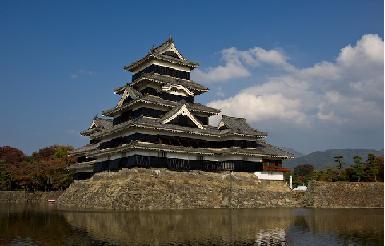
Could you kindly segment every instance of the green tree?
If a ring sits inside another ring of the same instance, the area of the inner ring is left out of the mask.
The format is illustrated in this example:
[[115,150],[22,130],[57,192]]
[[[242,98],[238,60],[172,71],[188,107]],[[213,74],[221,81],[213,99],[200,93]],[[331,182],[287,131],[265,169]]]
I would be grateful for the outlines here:
[[378,170],[378,173],[376,177],[376,180],[382,182],[384,181],[384,157],[382,156],[377,156],[375,159],[375,164]]
[[373,154],[368,154],[368,157],[366,163],[366,175],[370,181],[374,181],[377,182],[377,176],[379,172],[379,167],[377,164],[376,160],[376,156]]
[[352,166],[352,177],[358,181],[356,182],[360,182],[362,178],[363,178],[365,174],[364,169],[364,165],[362,161],[362,157],[360,156],[354,156],[353,160],[354,164]]
[[293,179],[293,184],[297,185],[306,183],[310,180],[312,179],[314,169],[313,165],[309,164],[300,164],[302,165],[298,165],[294,168]]
[[344,161],[343,156],[335,156],[334,159],[335,163],[336,161],[337,169],[341,170],[343,167],[345,162]]
[[334,181],[338,181],[345,180],[345,176],[346,176],[344,171],[343,170],[344,164],[345,166],[345,160],[344,162],[343,156],[335,156],[334,159],[335,163],[336,161],[336,165],[338,172],[337,170],[337,175],[334,179]]

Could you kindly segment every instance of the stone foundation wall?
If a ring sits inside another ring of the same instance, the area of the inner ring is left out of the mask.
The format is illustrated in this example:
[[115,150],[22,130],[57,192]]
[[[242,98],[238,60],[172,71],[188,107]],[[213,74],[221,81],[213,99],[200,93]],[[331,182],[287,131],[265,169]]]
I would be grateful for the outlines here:
[[89,209],[116,209],[121,210],[142,209],[223,208],[251,208],[274,207],[301,207],[303,203],[303,193],[291,192],[286,183],[281,181],[259,181],[254,174],[246,173],[234,173],[231,177],[229,172],[218,173],[197,171],[183,172],[177,172],[164,169],[147,169],[135,168],[112,173],[97,173],[90,180],[75,181],[58,200],[59,206],[68,208]]
[[354,182],[326,182],[312,181],[309,185],[306,195],[305,204],[307,206],[319,208],[384,208],[384,183],[380,182],[362,182],[358,183]]
[[312,182],[307,192],[291,191],[284,181],[260,181],[253,173],[238,173],[234,172],[232,176],[227,172],[218,173],[198,171],[182,172],[177,172],[164,169],[149,169],[135,168],[133,169],[124,169],[118,172],[108,172],[98,173],[88,180],[76,181],[59,197],[58,202],[59,207],[77,209],[108,209],[125,210],[148,209],[179,209],[202,208],[249,208],[282,207],[315,207],[330,208],[383,207],[383,183]]
[[328,208],[383,208],[384,200],[384,184],[379,182],[375,183],[323,182],[311,181],[307,192],[292,192],[283,181],[259,181],[254,174],[246,173],[234,173],[231,177],[229,172],[217,173],[197,171],[185,172],[176,172],[165,169],[144,169],[136,168],[117,172],[96,173],[92,179],[80,181],[76,181],[64,192],[39,192],[9,191],[0,191],[0,203],[47,203],[48,199],[55,199],[62,208],[85,209],[114,209],[121,210],[144,209],[205,208],[253,208],[276,207],[305,207]]
[[56,200],[63,192],[64,191],[44,192],[35,192],[15,191],[0,191],[0,203],[47,203],[48,199],[54,199]]

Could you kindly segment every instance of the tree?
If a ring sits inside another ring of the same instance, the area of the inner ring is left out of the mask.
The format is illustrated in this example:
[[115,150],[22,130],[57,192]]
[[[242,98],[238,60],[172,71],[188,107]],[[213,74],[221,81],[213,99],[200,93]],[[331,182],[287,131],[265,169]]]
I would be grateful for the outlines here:
[[25,154],[20,150],[19,149],[8,146],[2,146],[4,147],[0,147],[0,160],[3,160],[5,163],[10,164],[14,164],[22,162],[25,158]]
[[0,147],[0,190],[14,190],[21,189],[31,191],[39,190],[43,191],[48,190],[61,190],[67,188],[72,181],[73,174],[67,170],[68,166],[75,162],[74,158],[68,155],[73,148],[70,146],[61,146],[56,145],[44,148],[43,148],[29,156],[25,156],[23,152],[17,149],[8,146]]
[[383,182],[384,178],[384,157],[382,156],[377,157],[369,153],[367,160],[364,162],[362,157],[356,155],[353,159],[353,164],[349,167],[343,168],[344,163],[341,156],[336,156],[335,161],[337,164],[336,168],[330,168],[323,170],[313,171],[313,179],[320,181],[326,181],[330,182],[337,181],[363,182],[374,181],[379,181]]
[[338,173],[336,181],[339,180],[341,180],[341,176],[342,170],[343,167],[345,162],[344,161],[343,156],[336,156],[335,155],[334,160],[337,164]]
[[303,184],[308,182],[312,177],[314,169],[313,165],[309,164],[300,164],[302,165],[298,165],[294,168],[293,183],[297,184]]
[[343,156],[336,156],[335,155],[334,160],[337,164],[337,169],[340,169],[338,170],[342,169],[343,165],[344,167],[344,161]]
[[377,177],[381,168],[381,162],[378,162],[379,158],[378,160],[375,155],[370,153],[368,156],[367,160],[365,164],[366,165],[365,170],[366,176],[368,180],[369,181],[373,181],[377,182]]
[[378,173],[376,177],[376,181],[378,181],[383,182],[384,180],[384,158],[383,156],[379,156],[375,158],[375,164],[378,170]]
[[75,159],[68,156],[69,152],[74,148],[70,146],[63,146],[55,145],[49,147],[43,148],[38,151],[33,153],[32,156],[34,160],[37,164],[37,169],[39,170],[34,177],[37,182],[39,186],[38,189],[43,190],[52,190],[50,189],[58,190],[65,189],[72,181],[72,173],[68,172],[66,168],[71,164],[75,163]]
[[17,172],[20,165],[25,159],[25,154],[20,150],[19,149],[8,146],[2,146],[4,147],[0,147],[0,188],[3,190],[10,190],[14,188],[17,177]]
[[358,180],[356,181],[359,182],[360,182],[365,173],[364,170],[364,166],[362,161],[362,157],[360,156],[354,156],[353,160],[354,164],[352,166],[352,177]]

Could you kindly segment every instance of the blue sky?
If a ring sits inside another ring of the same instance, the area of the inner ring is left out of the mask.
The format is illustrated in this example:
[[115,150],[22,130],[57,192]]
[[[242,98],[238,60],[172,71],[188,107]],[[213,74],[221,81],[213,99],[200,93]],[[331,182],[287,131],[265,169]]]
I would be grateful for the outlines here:
[[270,133],[270,141],[275,144],[290,147],[302,152],[308,152],[330,148],[365,147],[383,149],[383,1],[243,1],[156,1],[0,1],[0,111],[0,145],[10,145],[20,148],[27,153],[52,144],[67,144],[79,146],[88,141],[77,133],[88,127],[93,116],[100,111],[114,106],[118,99],[112,89],[130,80],[131,75],[121,70],[123,66],[143,56],[152,46],[160,43],[172,35],[179,50],[190,59],[201,64],[192,77],[212,90],[198,98],[200,102],[221,108],[225,113],[247,118],[252,126]]

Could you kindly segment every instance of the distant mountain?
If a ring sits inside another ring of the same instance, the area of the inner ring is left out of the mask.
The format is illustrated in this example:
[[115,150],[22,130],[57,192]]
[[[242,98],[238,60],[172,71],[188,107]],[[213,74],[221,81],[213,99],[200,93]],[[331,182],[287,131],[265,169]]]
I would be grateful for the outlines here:
[[317,169],[321,169],[329,167],[335,167],[334,158],[336,156],[343,156],[346,164],[349,165],[353,163],[353,156],[361,156],[365,161],[369,153],[379,156],[379,155],[383,156],[384,154],[383,150],[365,149],[329,149],[324,151],[319,151],[313,152],[309,154],[297,157],[296,158],[284,161],[283,165],[288,168],[293,168],[300,164],[311,164]]

